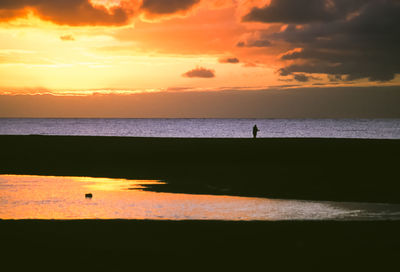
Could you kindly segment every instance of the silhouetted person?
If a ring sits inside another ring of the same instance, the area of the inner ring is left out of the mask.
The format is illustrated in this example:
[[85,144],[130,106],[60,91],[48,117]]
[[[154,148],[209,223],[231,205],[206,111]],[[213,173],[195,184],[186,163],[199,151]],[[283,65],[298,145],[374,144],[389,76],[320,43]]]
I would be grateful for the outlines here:
[[256,138],[257,137],[257,133],[259,130],[257,126],[255,124],[253,127],[253,138]]

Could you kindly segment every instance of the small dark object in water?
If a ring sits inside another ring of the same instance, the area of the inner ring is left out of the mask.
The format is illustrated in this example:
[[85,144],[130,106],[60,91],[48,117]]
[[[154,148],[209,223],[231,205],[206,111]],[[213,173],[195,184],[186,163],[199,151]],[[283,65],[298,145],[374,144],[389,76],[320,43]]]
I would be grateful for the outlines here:
[[93,195],[91,193],[87,193],[86,195],[85,193],[85,198],[92,198]]

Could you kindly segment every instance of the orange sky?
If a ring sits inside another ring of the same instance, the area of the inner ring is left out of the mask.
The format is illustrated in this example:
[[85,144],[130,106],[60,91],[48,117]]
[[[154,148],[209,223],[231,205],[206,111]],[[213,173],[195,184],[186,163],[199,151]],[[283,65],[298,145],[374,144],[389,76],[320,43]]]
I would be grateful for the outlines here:
[[[247,63],[259,63],[262,57],[255,57],[253,50],[244,50],[235,46],[242,35],[246,35],[249,27],[241,23],[238,7],[232,4],[222,5],[224,1],[214,1],[222,6],[216,7],[208,1],[205,3],[198,3],[187,11],[164,15],[148,15],[144,12],[134,15],[122,25],[115,26],[111,25],[88,25],[84,26],[76,25],[78,19],[71,20],[70,25],[56,15],[49,19],[34,10],[30,10],[24,16],[2,22],[0,30],[0,73],[3,75],[0,80],[0,86],[7,89],[20,88],[43,88],[55,90],[114,89],[156,89],[172,87],[189,87],[204,88],[265,86],[279,84],[274,73],[278,67],[275,60],[263,53],[262,58],[266,60],[257,67],[245,67]],[[216,76],[208,79],[183,77],[182,74],[197,67],[214,70]],[[219,59],[235,57],[241,62],[234,64],[220,63]],[[55,9],[53,12],[64,12]]]
[[[290,87],[335,86],[399,86],[398,65],[383,63],[388,70],[385,74],[378,73],[372,68],[354,73],[356,60],[346,63],[345,55],[347,51],[327,44],[308,43],[304,38],[322,23],[327,25],[323,28],[332,31],[317,37],[315,41],[329,41],[336,35],[327,19],[331,15],[336,24],[356,23],[357,16],[361,18],[366,7],[361,6],[356,9],[342,8],[337,0],[327,1],[322,8],[327,15],[322,19],[314,19],[312,13],[303,18],[299,17],[285,4],[288,0],[209,0],[173,0],[169,1],[153,0],[28,0],[14,1],[9,0],[0,2],[0,95],[36,95],[45,93],[55,95],[90,95],[94,93],[127,95],[146,92],[246,90]],[[339,54],[344,60],[333,61],[335,54]],[[309,1],[317,8],[321,8],[315,1]],[[337,15],[348,12],[345,19]]]

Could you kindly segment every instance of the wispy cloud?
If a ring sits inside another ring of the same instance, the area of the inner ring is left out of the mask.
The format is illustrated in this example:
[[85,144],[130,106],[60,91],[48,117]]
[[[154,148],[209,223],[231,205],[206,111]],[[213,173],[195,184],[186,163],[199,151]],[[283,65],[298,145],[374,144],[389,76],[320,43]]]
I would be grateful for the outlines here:
[[75,41],[75,40],[74,36],[70,35],[64,35],[60,36],[60,39],[63,41]]
[[191,70],[187,72],[182,75],[183,77],[194,78],[211,78],[215,77],[215,74],[214,70],[201,67],[197,67],[197,68]]
[[240,62],[238,58],[234,57],[227,57],[225,58],[220,58],[218,61],[221,63],[228,63],[235,64]]

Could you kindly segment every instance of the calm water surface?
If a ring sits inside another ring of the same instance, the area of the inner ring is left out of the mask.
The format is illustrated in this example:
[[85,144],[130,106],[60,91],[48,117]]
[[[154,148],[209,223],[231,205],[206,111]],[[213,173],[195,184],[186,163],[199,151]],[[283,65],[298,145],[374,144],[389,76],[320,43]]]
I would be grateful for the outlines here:
[[[388,220],[400,220],[400,205],[383,204],[350,203],[269,199],[263,198],[181,194],[149,192],[141,190],[147,184],[152,184],[162,182],[155,180],[138,180],[78,177],[31,176],[26,175],[0,175],[0,219],[24,219],[28,218],[43,219],[92,219],[96,218],[107,219],[146,219],[181,220],[189,219],[200,220]],[[85,198],[85,194],[90,192],[94,195],[92,199]]]
[[156,137],[190,137],[213,138],[241,138],[252,137],[251,133],[253,125],[256,124],[260,130],[259,137],[302,137],[355,138],[400,139],[400,119],[14,119],[0,118],[0,134],[19,135],[37,134],[42,135],[75,135],[108,136]]

